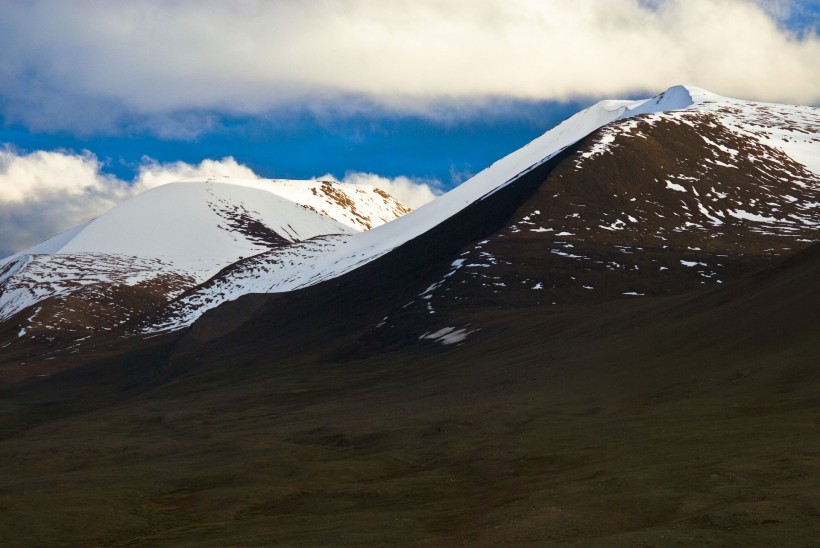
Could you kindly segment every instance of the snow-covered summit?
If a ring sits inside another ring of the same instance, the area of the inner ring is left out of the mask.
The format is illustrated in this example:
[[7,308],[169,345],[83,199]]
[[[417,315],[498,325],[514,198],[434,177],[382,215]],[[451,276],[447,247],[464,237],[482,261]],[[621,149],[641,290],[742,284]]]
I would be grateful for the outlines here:
[[222,269],[244,258],[319,237],[355,233],[389,221],[410,210],[391,196],[373,187],[322,181],[247,180],[209,178],[162,185],[137,195],[95,219],[0,261],[0,321],[45,299],[82,293],[96,299],[93,288],[103,291],[112,286],[151,286],[151,291],[170,298],[205,281]]
[[325,234],[354,232],[351,228],[328,217],[306,209],[273,193],[247,186],[208,182],[169,183],[147,191],[118,205],[108,212],[86,224],[61,245],[49,246],[51,254],[71,254],[88,253],[115,254],[146,258],[163,257],[189,271],[207,270],[229,264],[241,257],[265,251],[281,240],[293,242]]

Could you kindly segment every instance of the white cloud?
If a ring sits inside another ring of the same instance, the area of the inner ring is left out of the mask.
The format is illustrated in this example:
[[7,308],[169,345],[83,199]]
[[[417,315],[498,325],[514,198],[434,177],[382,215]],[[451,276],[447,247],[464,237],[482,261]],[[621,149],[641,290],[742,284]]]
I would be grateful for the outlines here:
[[88,153],[78,155],[40,151],[21,156],[9,149],[0,150],[0,257],[34,244],[100,214],[110,208],[130,193],[126,184],[100,172],[101,165],[95,157]]
[[240,164],[232,157],[226,157],[220,160],[205,159],[197,165],[188,164],[184,162],[160,163],[149,158],[145,158],[134,183],[135,188],[137,192],[172,182],[190,179],[200,179],[204,177],[230,177],[240,179],[255,179],[260,178],[249,168]]
[[721,94],[745,98],[810,103],[820,101],[820,40],[814,32],[793,33],[780,24],[799,3],[776,0],[463,0],[319,0],[266,2],[174,1],[137,0],[132,2],[37,0],[23,2],[0,0],[0,92],[7,119],[42,126],[98,126],[108,130],[118,116],[126,123],[173,134],[206,130],[212,121],[190,113],[201,111],[259,113],[294,103],[315,107],[363,96],[389,107],[427,112],[438,99],[465,101],[497,96],[531,99],[565,99],[576,96],[620,96],[635,92],[658,91],[676,83],[691,83]]
[[[414,209],[427,203],[443,193],[442,183],[435,179],[410,178],[403,176],[388,178],[373,173],[355,172],[347,172],[340,182],[347,184],[368,185],[378,188],[390,194],[406,205]],[[339,180],[329,174],[319,178]]]
[[125,184],[112,177],[100,173],[101,165],[95,156],[87,151],[79,155],[57,152],[37,151],[20,157],[13,149],[6,148],[0,151],[0,203],[14,204],[39,199],[54,194],[83,197],[91,194],[96,195],[103,194],[117,196],[127,192]]

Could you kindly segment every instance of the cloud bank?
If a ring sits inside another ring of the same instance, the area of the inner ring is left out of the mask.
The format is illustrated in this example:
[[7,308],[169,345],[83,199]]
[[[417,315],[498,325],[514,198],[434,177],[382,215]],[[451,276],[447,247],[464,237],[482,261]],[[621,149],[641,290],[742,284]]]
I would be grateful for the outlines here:
[[[259,179],[252,170],[229,157],[218,160],[205,159],[197,165],[183,162],[159,163],[147,158],[143,160],[133,181],[126,182],[104,172],[104,165],[90,152],[79,154],[39,151],[23,154],[7,148],[0,150],[0,258],[38,243],[100,215],[122,201],[148,189],[175,181],[216,176],[227,176],[238,179]],[[406,177],[386,178],[379,175],[350,172],[340,182],[358,184],[370,184],[389,192],[411,207],[417,207],[439,195],[441,186],[435,181],[412,179]]]
[[197,0],[112,2],[104,0],[29,0],[0,0],[0,97],[5,119],[35,128],[113,131],[118,125],[176,136],[206,131],[214,121],[201,112],[260,113],[295,105],[320,109],[331,103],[362,107],[362,98],[389,109],[432,112],[438,100],[477,101],[491,97],[548,100],[658,92],[676,83],[691,83],[720,94],[744,98],[803,103],[820,102],[820,39],[812,29],[788,30],[784,25],[801,3],[776,0],[379,0],[236,1]]
[[35,244],[92,218],[111,208],[118,202],[130,195],[130,188],[120,180],[100,173],[101,165],[94,155],[88,154],[76,155],[39,151],[20,157],[12,149],[0,150],[0,257]]

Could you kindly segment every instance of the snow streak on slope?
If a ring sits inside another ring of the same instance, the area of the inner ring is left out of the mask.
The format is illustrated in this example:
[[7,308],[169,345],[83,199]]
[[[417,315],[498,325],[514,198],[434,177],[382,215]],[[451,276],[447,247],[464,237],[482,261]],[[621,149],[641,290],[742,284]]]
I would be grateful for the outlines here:
[[[161,259],[149,259],[117,254],[81,253],[77,254],[27,255],[5,264],[1,269],[9,265],[16,265],[15,275],[6,280],[0,279],[2,302],[1,312],[3,320],[23,310],[28,319],[20,323],[21,334],[36,334],[44,340],[71,339],[78,334],[87,335],[95,331],[110,331],[140,316],[154,302],[163,303],[197,284],[192,276],[177,272],[172,264]],[[132,302],[115,288],[129,286],[133,295],[140,296]]]
[[364,233],[299,244],[283,250],[271,250],[235,265],[227,276],[218,277],[173,304],[167,317],[160,323],[147,328],[147,332],[179,329],[191,323],[207,310],[244,294],[290,291],[336,277],[379,257],[405,242],[422,234],[478,200],[485,198],[523,174],[535,168],[605,124],[639,114],[686,108],[694,104],[688,88],[676,86],[654,98],[642,101],[603,101],[575,115],[527,145],[498,161],[455,189],[414,211],[390,223]]

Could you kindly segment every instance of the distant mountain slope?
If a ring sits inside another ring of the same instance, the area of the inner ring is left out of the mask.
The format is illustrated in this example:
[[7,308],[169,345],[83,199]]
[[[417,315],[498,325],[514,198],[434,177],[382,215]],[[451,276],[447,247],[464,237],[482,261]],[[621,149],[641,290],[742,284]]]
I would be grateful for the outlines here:
[[15,318],[18,334],[49,341],[83,339],[96,332],[117,330],[165,304],[168,300],[204,282],[220,270],[245,257],[327,235],[351,233],[377,225],[408,212],[408,208],[378,189],[323,181],[238,181],[227,179],[176,183],[160,186],[123,203],[98,218],[0,262],[0,321]]

